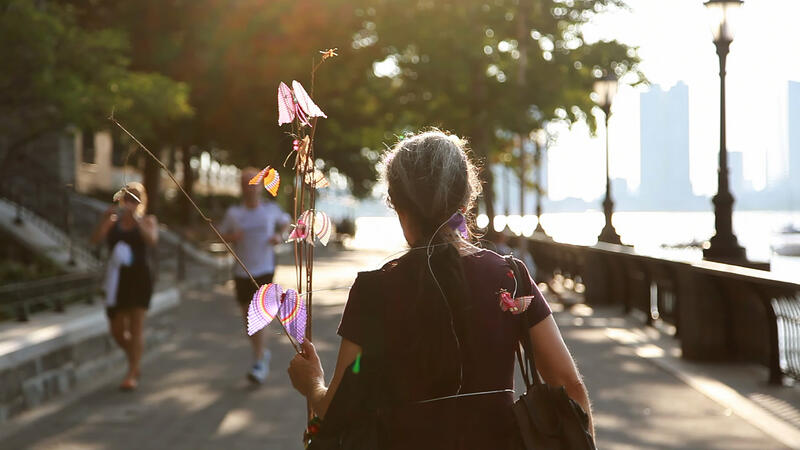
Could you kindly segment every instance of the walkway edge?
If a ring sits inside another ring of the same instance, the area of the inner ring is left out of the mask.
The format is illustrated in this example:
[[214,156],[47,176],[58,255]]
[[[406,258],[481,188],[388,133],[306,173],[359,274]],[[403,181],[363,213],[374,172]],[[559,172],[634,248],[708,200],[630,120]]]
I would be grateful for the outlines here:
[[[107,333],[108,326],[104,308],[96,300],[95,304],[82,308],[76,307],[67,309],[66,313],[54,313],[47,315],[59,318],[57,323],[40,327],[36,327],[37,322],[35,317],[31,322],[18,326],[28,326],[39,328],[22,335],[3,340],[0,346],[0,371],[14,367],[25,361],[39,357],[62,346],[94,336]],[[180,293],[178,288],[170,288],[154,293],[148,316],[152,316],[175,307],[180,303]],[[80,313],[81,317],[71,317],[73,312]]]
[[638,330],[641,326],[628,317],[624,317],[628,325],[627,329],[613,328],[608,328],[606,334],[611,339],[623,345],[634,349],[637,355],[677,378],[695,390],[722,406],[782,444],[794,449],[800,449],[800,431],[795,426],[776,416],[724,383],[706,376],[694,369],[682,363],[679,358],[669,355],[668,350],[659,345],[657,341],[649,337],[644,333],[634,333],[628,330]]
[[[108,334],[105,310],[102,305],[95,304],[72,307],[64,313],[43,313],[35,322],[5,324],[0,336],[0,425],[4,425],[17,417],[36,410],[62,398],[85,385],[93,385],[96,380],[125,366],[123,353],[112,342]],[[145,345],[150,348],[166,341],[174,328],[174,313],[180,305],[180,292],[176,287],[157,292],[153,297],[146,324],[147,332]]]

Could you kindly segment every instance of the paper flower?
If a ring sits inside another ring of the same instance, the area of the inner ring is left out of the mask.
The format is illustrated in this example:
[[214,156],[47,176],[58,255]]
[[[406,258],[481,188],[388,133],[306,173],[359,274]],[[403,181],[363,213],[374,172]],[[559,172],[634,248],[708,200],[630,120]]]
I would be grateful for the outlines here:
[[467,240],[469,239],[469,235],[465,216],[459,210],[449,218],[447,223],[449,227],[453,229],[457,233],[464,239]]
[[[294,228],[287,241],[288,242],[305,240],[312,245],[314,244],[314,237],[318,238],[321,243],[326,247],[332,234],[333,225],[329,217],[323,212],[316,212],[315,216],[311,210],[306,210],[300,215]],[[313,233],[310,228],[312,223],[313,217]]]
[[[308,167],[308,152],[310,143],[310,139],[308,134],[301,139],[297,139],[293,140],[292,152],[296,152],[295,164],[294,164],[293,168],[295,168],[299,165],[302,167]],[[291,151],[285,161],[284,166],[291,156]]]
[[255,185],[262,182],[266,190],[275,197],[277,195],[280,184],[280,177],[277,171],[269,166],[260,171],[257,175],[250,179],[248,185]]
[[339,49],[337,48],[331,48],[333,49],[328,49],[320,52],[322,55],[322,59],[323,61],[329,58],[334,57],[339,55],[335,52]]
[[499,293],[500,307],[504,312],[508,311],[515,315],[520,314],[526,310],[529,306],[533,296],[529,296],[513,298],[511,293],[502,288]]
[[303,343],[306,327],[306,305],[304,299],[294,289],[289,289],[284,292],[281,286],[277,284],[271,283],[260,287],[254,295],[249,306],[247,320],[248,335],[252,335],[267,326],[276,316],[289,334],[299,343]]
[[301,241],[307,237],[307,226],[302,218],[298,219],[297,223],[294,227],[293,231],[289,235],[287,242]]
[[304,179],[305,183],[314,188],[324,188],[330,186],[330,184],[328,180],[320,170],[314,169],[313,171],[305,174]]

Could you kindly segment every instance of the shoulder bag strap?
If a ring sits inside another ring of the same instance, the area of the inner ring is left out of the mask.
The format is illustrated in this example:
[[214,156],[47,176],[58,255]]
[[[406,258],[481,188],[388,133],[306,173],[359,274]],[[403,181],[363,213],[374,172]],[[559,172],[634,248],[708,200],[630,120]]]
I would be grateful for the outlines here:
[[[517,359],[527,388],[535,384],[542,384],[536,365],[531,338],[530,338],[528,317],[526,312],[523,312],[518,322],[520,327],[520,345],[517,349]],[[532,295],[532,288],[529,286],[528,281],[523,279],[521,270],[519,268],[519,263],[512,255],[503,256],[513,272],[517,287],[516,297]]]
[[[380,273],[361,274],[364,278],[365,283],[361,286],[364,290],[363,294],[369,297],[365,303],[367,307],[364,317],[369,319],[365,325],[365,348],[362,350],[369,350],[371,360],[370,363],[379,365],[374,373],[379,375],[374,382],[379,384],[382,380],[385,380],[385,345],[383,329],[384,315],[384,305],[383,298],[380,294],[381,290],[381,286]],[[380,388],[373,393],[376,397],[379,407],[385,406],[387,402],[384,389]],[[374,383],[372,387],[377,387]]]

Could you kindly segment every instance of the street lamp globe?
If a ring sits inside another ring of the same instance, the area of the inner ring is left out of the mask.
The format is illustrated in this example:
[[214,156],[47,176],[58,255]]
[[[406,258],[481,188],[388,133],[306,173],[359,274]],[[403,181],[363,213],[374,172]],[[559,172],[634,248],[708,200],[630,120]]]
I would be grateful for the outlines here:
[[608,72],[602,77],[597,79],[594,83],[594,90],[597,95],[597,105],[607,114],[609,114],[611,105],[618,89],[618,79],[613,72]]
[[735,28],[737,21],[738,11],[743,2],[742,0],[710,0],[704,3],[708,12],[709,23],[713,36],[714,42],[730,42],[734,39]]

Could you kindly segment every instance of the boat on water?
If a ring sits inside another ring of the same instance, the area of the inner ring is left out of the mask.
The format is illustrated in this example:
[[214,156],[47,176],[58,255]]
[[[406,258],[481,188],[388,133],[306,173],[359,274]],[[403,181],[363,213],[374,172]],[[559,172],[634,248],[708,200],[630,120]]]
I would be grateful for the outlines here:
[[800,228],[796,224],[790,223],[779,230],[773,238],[771,246],[773,252],[779,255],[786,256],[800,257]]

